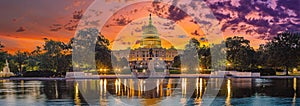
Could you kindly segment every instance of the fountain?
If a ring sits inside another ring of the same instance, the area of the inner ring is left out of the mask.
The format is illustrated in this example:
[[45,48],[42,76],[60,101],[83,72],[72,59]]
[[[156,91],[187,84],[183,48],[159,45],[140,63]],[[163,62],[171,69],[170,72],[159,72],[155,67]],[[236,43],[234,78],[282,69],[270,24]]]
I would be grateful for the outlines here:
[[151,74],[150,76],[157,77],[164,77],[169,75],[169,72],[166,66],[166,63],[162,60],[161,60],[157,57],[153,57],[148,63],[148,70],[149,70]]
[[5,67],[4,67],[2,72],[0,72],[0,77],[7,77],[14,76],[14,75],[11,71],[10,73],[9,64],[7,60],[6,61]]
[[149,51],[149,55],[150,57],[148,61],[147,59],[147,66],[144,70],[143,68],[143,72],[138,72],[137,70],[133,71],[133,73],[132,74],[137,77],[159,77],[161,78],[169,75],[169,72],[164,61],[159,58],[161,57],[156,57],[154,56],[152,48],[150,48]]

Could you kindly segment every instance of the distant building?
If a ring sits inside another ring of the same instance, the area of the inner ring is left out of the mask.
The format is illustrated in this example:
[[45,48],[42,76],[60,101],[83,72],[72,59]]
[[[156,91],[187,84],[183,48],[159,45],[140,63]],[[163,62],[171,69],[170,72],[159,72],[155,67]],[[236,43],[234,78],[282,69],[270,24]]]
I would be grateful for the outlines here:
[[[148,64],[148,61],[152,59],[158,59],[164,61],[167,65],[167,67],[170,67],[173,63],[174,57],[181,53],[180,51],[176,50],[173,46],[170,48],[166,48],[162,47],[161,42],[157,29],[152,23],[151,13],[149,19],[149,23],[148,25],[143,27],[142,40],[141,38],[140,46],[136,48],[129,50],[123,50],[113,51],[114,55],[118,58],[122,58],[123,57],[127,58],[130,64],[130,67],[135,68],[147,68]],[[126,56],[123,54],[129,54],[129,57],[128,55]]]

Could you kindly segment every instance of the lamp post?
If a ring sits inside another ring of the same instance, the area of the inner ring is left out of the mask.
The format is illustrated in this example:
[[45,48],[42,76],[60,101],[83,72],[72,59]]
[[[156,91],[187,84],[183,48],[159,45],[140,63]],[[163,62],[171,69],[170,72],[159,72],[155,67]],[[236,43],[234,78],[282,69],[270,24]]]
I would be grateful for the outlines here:
[[227,65],[229,71],[231,69],[231,65],[233,64],[230,63],[225,64]]

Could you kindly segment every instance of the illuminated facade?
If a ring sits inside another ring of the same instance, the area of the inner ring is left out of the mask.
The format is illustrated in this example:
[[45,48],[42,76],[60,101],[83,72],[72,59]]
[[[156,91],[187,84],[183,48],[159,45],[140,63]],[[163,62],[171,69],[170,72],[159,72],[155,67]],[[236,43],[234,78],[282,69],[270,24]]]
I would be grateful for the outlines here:
[[131,67],[136,68],[146,68],[148,65],[148,61],[152,59],[158,59],[165,62],[167,65],[167,67],[170,67],[173,63],[174,57],[178,55],[178,54],[177,50],[173,47],[169,48],[170,49],[164,48],[163,48],[161,44],[161,40],[158,33],[157,29],[152,23],[151,13],[149,19],[149,23],[148,25],[143,27],[142,39],[140,43],[140,47],[136,48],[137,49],[132,49],[129,56],[129,60]]
[[[163,48],[161,44],[161,40],[158,33],[157,28],[152,24],[152,20],[151,15],[150,13],[149,21],[148,25],[144,26],[143,29],[142,38],[140,44],[139,43],[140,46],[136,48],[130,50],[130,53],[128,50],[124,50],[114,51],[114,53],[117,58],[121,58],[123,57],[127,58],[130,64],[130,67],[135,68],[147,68],[147,67],[149,60],[154,59],[160,60],[165,62],[167,67],[170,67],[173,63],[174,57],[178,55],[178,53],[176,49],[172,46],[171,48]],[[129,54],[129,56],[123,56],[123,54]]]

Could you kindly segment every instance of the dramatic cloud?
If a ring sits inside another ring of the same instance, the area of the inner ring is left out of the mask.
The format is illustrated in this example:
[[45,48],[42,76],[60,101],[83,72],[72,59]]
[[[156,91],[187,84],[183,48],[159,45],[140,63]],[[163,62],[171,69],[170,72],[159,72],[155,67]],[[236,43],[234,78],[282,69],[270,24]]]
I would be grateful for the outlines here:
[[122,45],[131,45],[131,43],[129,42],[121,42]]
[[169,30],[175,30],[175,21],[168,21],[164,23],[157,22],[157,23],[165,28],[162,29]]
[[195,31],[191,33],[191,35],[200,36],[200,35],[196,29]]
[[25,28],[24,27],[20,27],[15,31],[17,32],[21,32],[25,31]]
[[179,21],[183,19],[188,16],[184,11],[177,7],[173,6],[174,5],[176,4],[176,0],[174,0],[173,3],[173,5],[163,4],[159,2],[152,2],[152,7],[154,8],[150,8],[148,11],[155,14],[156,15],[160,17],[165,18],[172,20],[176,22],[177,21]]
[[138,32],[142,32],[142,29],[138,27],[139,28],[137,28],[133,31]]
[[72,0],[72,4],[68,5],[63,8],[66,10],[68,10],[76,8],[81,7],[91,2],[91,0],[83,0],[85,1],[81,0]]
[[[159,2],[143,2],[128,6],[119,10],[108,9],[115,13],[114,14],[105,25],[102,30],[107,38],[113,42],[118,33],[127,25],[135,25],[131,30],[126,32],[129,36],[140,37],[141,27],[148,24],[148,20],[146,19],[142,21],[134,21],[147,17],[149,13],[152,13],[154,17],[158,16],[160,18],[169,20],[165,21],[153,20],[153,24],[157,26],[158,30],[167,31],[162,36],[169,37],[174,36],[174,38],[183,38],[191,36],[204,41],[201,37],[208,35],[217,28],[215,27],[211,20],[215,18],[218,20],[221,29],[226,36],[239,35],[244,36],[251,41],[252,45],[257,47],[266,40],[272,39],[277,33],[284,31],[300,31],[300,12],[299,10],[300,0],[205,0],[206,4],[197,0],[194,0],[193,3],[187,4],[181,4],[177,7]],[[100,20],[102,18],[93,19],[93,17],[100,17],[104,15],[101,10],[86,9],[94,0],[69,0],[58,3],[55,1],[40,1],[38,0],[33,3],[22,1],[20,3],[16,3],[13,1],[8,0],[1,3],[0,4],[2,8],[3,6],[2,13],[6,13],[10,9],[9,14],[3,15],[0,35],[11,35],[11,38],[20,37],[20,38],[25,37],[23,43],[27,39],[40,39],[44,37],[48,37],[52,39],[67,41],[71,38],[78,26],[79,20],[83,20],[81,25],[86,26],[99,26]],[[184,11],[188,9],[195,9],[198,11],[201,18],[197,19],[193,19],[189,16],[193,16],[197,14],[191,14],[187,15]],[[188,34],[186,35],[179,33],[168,33],[177,30],[177,24]],[[201,12],[207,9],[211,9],[214,14],[205,14]],[[177,0],[171,0],[172,5],[178,5]],[[11,47],[18,47],[19,45],[7,44]],[[123,40],[124,44],[128,44],[128,41]],[[83,15],[84,12],[89,12],[89,14]],[[212,29],[209,31],[202,31],[207,29]],[[15,40],[15,42],[21,42],[21,40]],[[208,8],[204,6],[208,4]],[[200,27],[196,25],[200,23]],[[21,33],[25,31],[27,33]],[[25,6],[29,8],[24,8]]]
[[[77,12],[77,10],[73,12],[72,15],[71,19],[66,23],[59,23],[53,24],[49,27],[50,29],[50,31],[56,31],[63,30],[63,29],[67,31],[75,31],[77,27],[80,20],[81,18],[82,20],[84,11],[82,10],[78,10]],[[84,24],[88,24],[93,25],[98,25],[98,22],[100,21],[90,21]]]
[[81,11],[74,11],[73,15],[73,19],[78,19],[78,20],[82,18],[83,16],[83,10],[79,10]]
[[[244,32],[250,35],[258,35],[257,39],[269,39],[276,35],[277,33],[285,31],[295,31],[300,30],[299,24],[300,13],[299,9],[300,1],[298,0],[280,0],[276,1],[270,0],[238,0],[230,1],[224,0],[226,1],[207,1],[209,7],[213,10],[214,14],[218,20],[223,23],[222,30],[224,31],[228,29],[234,32]],[[209,15],[205,17],[210,17]]]
[[132,20],[121,15],[120,17],[113,19],[114,20],[116,25],[123,26],[124,26],[131,22]]
[[16,23],[23,20],[24,18],[22,15],[21,17],[13,18],[12,21],[14,23]]
[[130,25],[141,25],[146,24],[146,21],[141,21],[137,22],[131,22]]
[[166,30],[175,30],[175,25],[173,25],[171,26],[163,28]]
[[187,38],[187,35],[179,35],[176,37],[181,38]]

